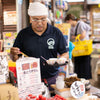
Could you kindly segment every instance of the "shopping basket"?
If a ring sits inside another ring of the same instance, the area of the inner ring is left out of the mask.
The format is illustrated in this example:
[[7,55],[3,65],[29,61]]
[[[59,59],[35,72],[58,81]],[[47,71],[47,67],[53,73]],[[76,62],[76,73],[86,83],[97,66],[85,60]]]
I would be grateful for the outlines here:
[[75,42],[72,43],[76,46],[75,47],[72,52],[72,56],[75,57],[81,56],[90,55],[91,54],[93,50],[92,45],[92,40],[84,40],[82,41],[79,39],[80,35],[80,34],[75,38]]

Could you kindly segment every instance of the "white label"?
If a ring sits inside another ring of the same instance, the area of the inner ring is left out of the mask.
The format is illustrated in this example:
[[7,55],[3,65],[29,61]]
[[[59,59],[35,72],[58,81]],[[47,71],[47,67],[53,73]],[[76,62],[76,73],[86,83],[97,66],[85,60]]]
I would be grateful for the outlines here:
[[75,81],[71,86],[71,87],[70,91],[72,96],[75,98],[81,98],[85,93],[85,87],[83,83],[79,81]]

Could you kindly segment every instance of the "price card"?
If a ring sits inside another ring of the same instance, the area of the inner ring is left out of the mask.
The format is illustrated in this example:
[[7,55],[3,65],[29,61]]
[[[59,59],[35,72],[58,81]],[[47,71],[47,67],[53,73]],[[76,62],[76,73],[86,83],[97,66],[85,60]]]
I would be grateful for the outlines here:
[[75,98],[81,98],[85,93],[85,85],[81,82],[79,81],[75,81],[71,86],[71,87],[70,91],[72,96]]

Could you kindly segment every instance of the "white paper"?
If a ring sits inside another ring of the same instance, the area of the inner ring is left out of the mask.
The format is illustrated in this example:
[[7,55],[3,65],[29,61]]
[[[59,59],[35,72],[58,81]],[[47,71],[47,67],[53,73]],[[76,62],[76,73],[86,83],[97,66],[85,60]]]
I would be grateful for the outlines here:
[[27,58],[22,58],[18,60],[17,60],[16,64],[17,74],[18,88],[19,93],[19,97],[23,100],[30,94],[34,95],[38,95],[42,93],[41,91],[42,91],[41,81],[40,70],[40,60],[39,58],[25,57]]

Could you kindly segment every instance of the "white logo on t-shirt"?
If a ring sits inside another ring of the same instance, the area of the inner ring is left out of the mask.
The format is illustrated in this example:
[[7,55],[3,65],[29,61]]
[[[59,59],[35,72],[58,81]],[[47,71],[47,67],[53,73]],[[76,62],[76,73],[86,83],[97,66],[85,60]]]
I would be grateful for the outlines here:
[[48,49],[54,49],[55,40],[53,38],[49,38],[47,41],[48,47]]

